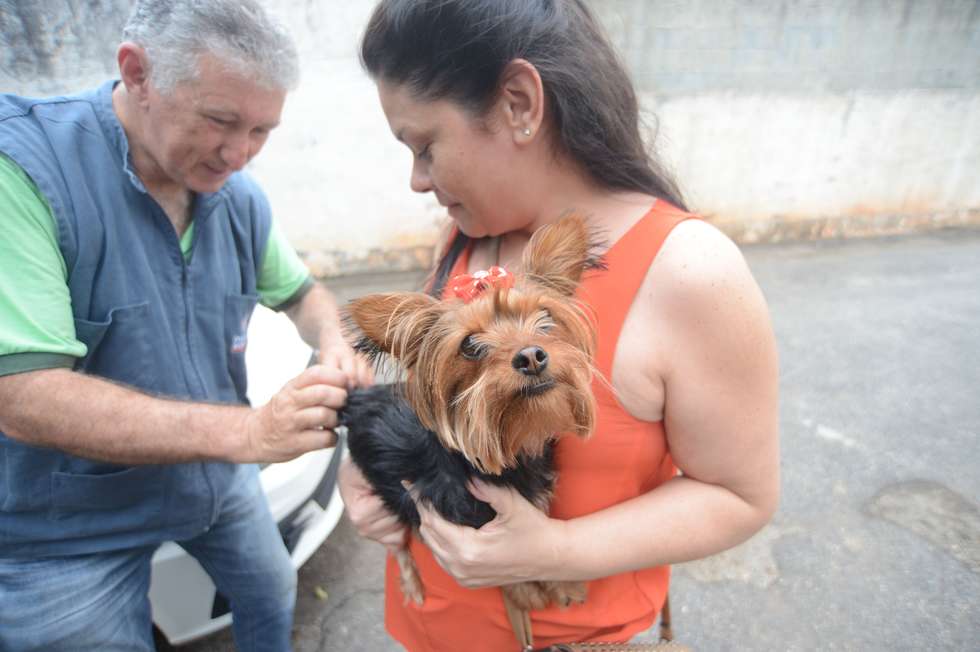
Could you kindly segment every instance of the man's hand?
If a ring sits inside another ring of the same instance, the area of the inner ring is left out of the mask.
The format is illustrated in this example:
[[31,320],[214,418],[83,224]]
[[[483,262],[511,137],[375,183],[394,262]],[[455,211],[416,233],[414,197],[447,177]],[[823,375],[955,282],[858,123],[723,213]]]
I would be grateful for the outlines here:
[[340,336],[326,336],[321,343],[319,354],[319,363],[326,367],[337,369],[344,373],[348,379],[347,389],[352,389],[356,387],[367,387],[373,384],[374,379],[370,364],[363,355],[356,353],[350,345]]
[[337,438],[332,429],[338,424],[337,411],[345,404],[347,395],[348,377],[338,369],[317,365],[309,368],[288,383],[262,407],[252,411],[247,418],[244,448],[234,462],[278,462],[290,460],[306,452],[335,446]]
[[339,370],[347,376],[347,389],[370,386],[373,382],[373,376],[369,362],[362,356],[356,353],[344,338],[341,321],[333,295],[321,283],[315,283],[298,303],[286,309],[286,314],[295,324],[303,340],[312,347],[319,351],[319,361],[323,366]]
[[339,470],[338,483],[342,498],[347,508],[349,517],[360,535],[379,542],[393,553],[404,546],[406,529],[384,505],[355,463],[349,458],[345,458]]

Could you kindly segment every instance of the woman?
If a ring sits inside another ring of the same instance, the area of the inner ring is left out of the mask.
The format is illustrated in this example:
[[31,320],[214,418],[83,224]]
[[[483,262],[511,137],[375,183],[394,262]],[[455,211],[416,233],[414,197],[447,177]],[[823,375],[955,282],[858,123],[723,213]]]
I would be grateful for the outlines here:
[[[586,604],[535,611],[531,615],[535,647],[575,641],[624,641],[653,624],[667,593],[670,564],[704,557],[737,545],[765,525],[778,502],[777,360],[765,302],[736,247],[718,230],[686,213],[676,186],[647,153],[639,133],[637,101],[626,72],[582,0],[383,0],[374,12],[362,44],[362,60],[375,82],[393,134],[413,151],[412,190],[434,193],[468,242],[452,273],[485,269],[495,264],[514,269],[532,232],[570,210],[586,215],[607,244],[607,271],[588,277],[579,295],[599,316],[598,370],[610,383],[593,383],[599,407],[598,425],[590,441],[561,440],[557,454],[559,479],[550,515],[542,514],[513,491],[481,486],[476,490],[499,514],[480,530],[456,526],[423,508],[422,540],[407,541],[419,565],[427,597],[424,606],[402,604],[395,564],[388,562],[386,624],[391,634],[410,650],[517,650],[497,585],[527,580],[589,580]],[[370,491],[355,466],[344,467],[341,488],[358,531],[393,548],[403,544],[405,534]]]

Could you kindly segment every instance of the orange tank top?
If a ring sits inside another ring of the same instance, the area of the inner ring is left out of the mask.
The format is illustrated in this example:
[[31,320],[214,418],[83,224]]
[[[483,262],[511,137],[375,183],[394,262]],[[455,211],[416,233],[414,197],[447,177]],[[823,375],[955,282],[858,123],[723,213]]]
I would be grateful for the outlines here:
[[[566,437],[557,444],[556,456],[558,481],[550,512],[554,518],[569,519],[589,514],[643,494],[672,478],[677,472],[668,452],[663,423],[637,420],[622,407],[609,386],[597,377],[591,385],[598,404],[596,428],[588,440]],[[426,546],[413,537],[409,544],[425,588],[426,598],[422,607],[405,603],[399,587],[397,565],[389,554],[386,572],[385,624],[390,634],[412,652],[497,652],[520,649],[506,614],[499,589],[464,589],[440,567]],[[552,607],[530,613],[536,648],[569,642],[623,642],[654,624],[668,590],[670,568],[664,566],[629,572],[589,582],[586,604],[564,608]],[[592,308],[597,318],[598,345],[595,364],[600,377],[610,380],[617,341],[631,303],[668,233],[681,221],[695,217],[658,200],[647,214],[605,253],[606,269],[587,272],[578,291],[578,299]],[[450,274],[466,273],[470,250],[462,254]]]

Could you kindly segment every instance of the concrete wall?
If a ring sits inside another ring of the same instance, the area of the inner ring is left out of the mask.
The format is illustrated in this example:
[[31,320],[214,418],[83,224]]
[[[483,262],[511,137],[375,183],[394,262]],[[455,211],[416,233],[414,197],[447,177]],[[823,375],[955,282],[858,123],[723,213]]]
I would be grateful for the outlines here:
[[897,230],[928,224],[980,220],[980,4],[977,0],[760,0],[752,2],[713,0],[613,0],[596,4],[632,69],[646,104],[660,116],[661,149],[676,171],[694,206],[743,240]]
[[[980,0],[596,0],[592,1],[633,72],[646,108],[660,120],[655,144],[675,170],[693,206],[743,241],[901,230],[929,225],[980,221],[980,19]],[[268,6],[288,24],[298,40],[304,65],[304,81],[287,103],[283,124],[251,168],[263,183],[285,230],[316,271],[329,275],[369,268],[413,267],[423,263],[443,217],[435,202],[408,190],[409,152],[389,135],[371,83],[360,70],[355,49],[374,0],[268,0]],[[0,0],[0,89],[41,95],[93,84],[112,72],[114,43],[126,13],[127,0],[68,0],[37,3]]]

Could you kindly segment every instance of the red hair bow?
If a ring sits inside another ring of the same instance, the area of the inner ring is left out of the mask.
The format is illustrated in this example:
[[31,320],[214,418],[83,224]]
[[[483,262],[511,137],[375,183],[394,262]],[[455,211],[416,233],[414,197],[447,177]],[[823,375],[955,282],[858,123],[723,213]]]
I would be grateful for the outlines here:
[[488,288],[505,289],[513,287],[514,283],[514,276],[501,267],[495,265],[486,270],[482,270],[469,274],[456,275],[451,281],[451,289],[456,297],[463,299],[467,303],[471,302],[475,297]]

